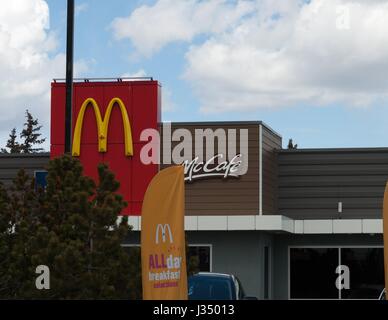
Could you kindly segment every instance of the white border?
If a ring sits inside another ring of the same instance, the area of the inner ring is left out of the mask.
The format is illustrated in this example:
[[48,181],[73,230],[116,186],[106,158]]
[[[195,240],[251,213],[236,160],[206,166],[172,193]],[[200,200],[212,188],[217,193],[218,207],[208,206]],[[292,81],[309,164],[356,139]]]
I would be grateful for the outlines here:
[[[382,219],[343,219],[339,221],[338,219],[315,220],[311,219],[301,220],[294,220],[283,215],[203,215],[199,216],[195,215],[185,216],[185,231],[242,231],[247,230],[283,232],[293,234],[383,234]],[[141,231],[141,216],[128,216],[128,224],[133,225],[133,231]],[[118,217],[119,222],[122,217]],[[340,227],[335,226],[340,223]]]

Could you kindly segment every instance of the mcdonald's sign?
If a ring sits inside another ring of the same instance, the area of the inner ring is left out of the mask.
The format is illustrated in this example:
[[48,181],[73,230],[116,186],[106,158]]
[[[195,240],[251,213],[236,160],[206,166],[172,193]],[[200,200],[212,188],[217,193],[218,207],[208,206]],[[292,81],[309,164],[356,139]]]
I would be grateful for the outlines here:
[[112,110],[114,105],[117,104],[119,106],[123,122],[124,133],[125,149],[125,156],[133,156],[133,146],[131,128],[129,119],[127,111],[123,102],[120,98],[114,98],[110,101],[104,118],[101,117],[101,113],[98,105],[94,98],[88,98],[83,102],[80,110],[78,114],[73,136],[72,153],[73,156],[80,156],[80,144],[82,131],[83,121],[86,109],[88,106],[92,106],[96,117],[98,137],[98,148],[99,152],[107,152],[107,139],[109,122]]
[[[140,135],[143,130],[151,128],[157,130],[160,122],[160,101],[161,87],[157,81],[122,81],[96,82],[74,82],[72,123],[73,127],[72,136],[72,155],[80,159],[84,167],[84,173],[97,181],[98,176],[97,169],[98,164],[103,162],[108,164],[109,168],[115,173],[116,178],[120,183],[119,192],[128,203],[128,207],[124,210],[123,214],[140,215],[143,198],[148,185],[151,180],[158,171],[158,166],[154,164],[143,164],[140,160],[140,149],[148,142],[140,141]],[[51,158],[64,154],[65,96],[65,82],[53,82],[51,93]]]

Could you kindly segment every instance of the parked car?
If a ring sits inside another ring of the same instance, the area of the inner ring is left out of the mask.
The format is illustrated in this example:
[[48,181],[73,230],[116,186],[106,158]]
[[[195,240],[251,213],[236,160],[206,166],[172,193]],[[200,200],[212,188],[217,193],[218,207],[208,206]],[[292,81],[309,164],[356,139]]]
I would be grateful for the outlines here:
[[188,296],[189,300],[257,300],[257,297],[247,297],[239,279],[235,276],[231,274],[227,274],[206,272],[201,272],[189,277],[188,282]]

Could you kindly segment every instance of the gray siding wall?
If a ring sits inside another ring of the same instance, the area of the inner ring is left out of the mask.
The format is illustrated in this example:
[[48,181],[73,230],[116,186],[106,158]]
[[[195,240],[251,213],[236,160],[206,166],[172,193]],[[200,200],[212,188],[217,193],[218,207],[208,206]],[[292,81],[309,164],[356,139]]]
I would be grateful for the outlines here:
[[17,174],[20,169],[25,169],[28,174],[32,177],[34,176],[34,171],[39,170],[45,169],[49,161],[50,156],[49,153],[40,153],[36,154],[0,154],[0,181],[7,187],[11,185],[13,180]]
[[[388,179],[388,148],[371,148],[369,149],[349,149],[283,150],[278,151],[279,205],[279,214],[298,219],[377,218],[382,218],[382,204],[385,185]],[[338,202],[342,202],[342,213],[338,213]]]

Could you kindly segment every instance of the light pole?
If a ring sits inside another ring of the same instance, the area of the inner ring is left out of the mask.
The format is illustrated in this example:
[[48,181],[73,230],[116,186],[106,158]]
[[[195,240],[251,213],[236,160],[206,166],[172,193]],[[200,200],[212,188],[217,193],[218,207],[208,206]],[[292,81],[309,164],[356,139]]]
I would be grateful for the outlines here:
[[72,136],[71,132],[72,128],[72,107],[73,85],[73,63],[74,41],[74,0],[67,0],[67,40],[66,63],[66,96],[65,119],[65,153],[71,153],[71,142]]

